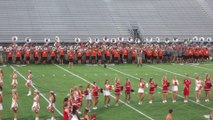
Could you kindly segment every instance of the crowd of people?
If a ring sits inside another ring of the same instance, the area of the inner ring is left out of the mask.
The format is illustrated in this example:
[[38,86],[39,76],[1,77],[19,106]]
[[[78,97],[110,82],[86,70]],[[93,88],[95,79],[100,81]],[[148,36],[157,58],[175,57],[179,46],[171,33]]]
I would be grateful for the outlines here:
[[14,43],[6,46],[2,46],[0,49],[2,52],[1,57],[5,63],[13,64],[14,63],[21,64],[25,64],[36,63],[34,64],[42,63],[44,64],[49,63],[53,63],[51,64],[58,63],[62,64],[65,63],[69,63],[70,66],[74,64],[84,64],[93,63],[91,64],[114,63],[118,64],[121,63],[137,63],[139,67],[143,63],[141,62],[152,63],[154,64],[163,62],[168,63],[201,63],[207,61],[211,61],[212,59],[211,55],[212,47],[211,43],[204,44],[199,42],[185,43],[172,42],[168,43],[143,43],[119,42],[93,42],[81,42],[74,44],[63,44],[59,42],[55,42],[54,44],[50,44],[46,43],[43,45],[35,45],[32,43],[27,43],[23,45],[19,45],[14,42]]
[[[120,95],[124,92],[125,96],[125,100],[126,104],[130,104],[131,100],[131,96],[134,92],[135,95],[135,88],[138,95],[138,105],[144,104],[145,90],[149,95],[149,104],[152,104],[154,101],[154,97],[156,92],[156,88],[159,87],[161,88],[162,96],[162,102],[163,104],[167,103],[169,95],[170,87],[172,92],[172,102],[175,103],[177,99],[179,88],[180,82],[175,75],[172,80],[168,80],[167,76],[163,76],[162,80],[160,85],[157,85],[154,78],[150,78],[149,82],[145,82],[142,77],[137,86],[133,86],[129,78],[127,78],[125,83],[122,85],[118,76],[116,76],[113,84],[108,81],[110,80],[105,80],[104,85],[101,85],[96,82],[92,84],[90,83],[83,89],[82,85],[71,88],[68,96],[64,98],[63,103],[63,120],[79,120],[81,113],[82,103],[86,103],[84,110],[84,120],[96,120],[96,114],[88,115],[91,110],[98,110],[97,104],[98,106],[100,95],[98,94],[103,93],[104,95],[104,100],[103,107],[108,108],[113,104],[110,104],[111,100],[111,96],[114,95],[115,97],[114,105],[119,107]],[[205,93],[205,102],[209,102],[211,93],[212,81],[210,75],[207,73],[203,81],[199,76],[195,77],[195,91],[196,93],[195,100],[198,104],[201,99],[201,93],[204,89]],[[14,114],[14,120],[17,120],[17,113],[19,108],[18,103],[19,98],[17,88],[18,83],[17,76],[17,72],[18,71],[14,70],[12,75],[13,79],[11,83],[12,89],[12,97],[11,110]],[[33,100],[32,109],[35,115],[35,120],[39,120],[40,100],[40,95],[39,91],[35,89],[34,94]],[[183,89],[184,103],[188,102],[191,89],[192,82],[187,74],[183,81]],[[54,113],[56,98],[54,91],[49,91],[49,104],[46,109],[51,113],[51,120],[54,120]],[[3,78],[4,76],[2,68],[0,71],[0,118],[3,108]],[[26,85],[28,88],[28,92],[27,97],[32,95],[33,80],[32,79],[32,71],[28,70],[27,80]],[[103,86],[103,88],[99,86]]]

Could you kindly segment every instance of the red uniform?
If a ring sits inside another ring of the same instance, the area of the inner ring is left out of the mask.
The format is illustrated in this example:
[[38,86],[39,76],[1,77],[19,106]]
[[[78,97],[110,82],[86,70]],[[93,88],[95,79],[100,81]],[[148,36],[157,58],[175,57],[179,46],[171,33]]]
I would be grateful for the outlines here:
[[69,120],[68,113],[69,112],[65,109],[64,108],[63,116],[63,120]]
[[98,97],[98,90],[99,92],[98,86],[94,86],[92,87],[93,91],[92,96],[94,97]]
[[161,57],[163,56],[163,53],[161,49],[159,49],[158,52],[158,56]]
[[164,93],[168,93],[169,84],[168,80],[163,80],[163,84],[162,89]]
[[12,51],[9,51],[8,54],[8,58],[11,57],[12,57]]
[[47,52],[48,51],[44,50],[42,52],[42,57],[45,58],[47,57]]
[[121,90],[121,86],[120,83],[117,82],[115,85],[115,93],[116,95],[120,95]]
[[205,79],[204,83],[205,81],[205,83],[204,87],[205,91],[210,91],[212,86],[211,81],[210,79]]
[[185,79],[184,82],[184,96],[188,96],[190,93],[190,89],[191,81],[189,79]]
[[125,84],[125,91],[128,95],[130,93],[131,89],[131,84],[128,80]]
[[155,88],[158,86],[154,83],[150,83],[149,85],[150,87],[149,91],[152,95],[155,91]]
[[37,58],[39,57],[39,54],[37,50],[35,50],[34,53],[34,57]]

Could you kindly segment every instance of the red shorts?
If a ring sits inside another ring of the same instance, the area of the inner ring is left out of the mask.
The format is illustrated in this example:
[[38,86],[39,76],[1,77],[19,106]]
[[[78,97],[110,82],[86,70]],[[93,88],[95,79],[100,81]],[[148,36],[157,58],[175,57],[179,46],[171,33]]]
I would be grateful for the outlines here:
[[190,90],[186,88],[184,88],[184,96],[188,96],[190,94]]
[[164,92],[162,93],[168,93],[168,87],[163,87],[162,91]]
[[120,95],[120,90],[115,90],[115,95]]
[[150,94],[154,94],[155,91],[154,90],[150,90],[149,92]]
[[95,91],[92,95],[92,97],[98,97],[98,93],[96,92]]

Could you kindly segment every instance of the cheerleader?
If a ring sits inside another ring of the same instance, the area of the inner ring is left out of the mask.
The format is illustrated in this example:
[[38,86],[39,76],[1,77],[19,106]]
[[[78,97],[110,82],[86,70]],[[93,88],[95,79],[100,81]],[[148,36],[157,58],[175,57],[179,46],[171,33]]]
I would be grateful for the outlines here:
[[196,98],[196,102],[199,102],[200,101],[200,97],[202,89],[202,83],[198,75],[195,79],[195,84]]
[[78,110],[77,108],[77,111],[80,115],[82,113],[79,111],[81,104],[80,96],[78,87],[76,85],[73,90],[73,106],[77,106]]
[[83,89],[82,85],[79,85],[78,92],[78,103],[79,101],[78,106],[78,113],[81,114],[80,109],[82,106],[82,101],[84,97],[83,90],[81,89]]
[[140,81],[138,86],[139,86],[138,92],[139,96],[139,100],[138,104],[141,105],[144,98],[144,94],[145,96],[144,92],[145,84],[143,78],[140,78]]
[[2,120],[2,116],[3,106],[3,100],[2,91],[0,91],[0,120]]
[[188,77],[188,75],[186,75],[186,76],[183,83],[184,83],[184,101],[185,103],[188,102],[189,95],[190,93],[190,89],[191,81]]
[[132,87],[131,84],[130,80],[128,78],[126,79],[125,88],[125,100],[128,105],[130,102],[130,95]]
[[93,106],[93,110],[96,110],[97,109],[97,105],[99,101],[98,100],[98,92],[99,90],[96,82],[92,83],[94,84],[92,88],[92,94]]
[[16,89],[17,83],[18,85],[17,78],[17,73],[15,69],[13,72],[13,79],[11,84],[14,89]]
[[176,98],[178,93],[178,89],[179,83],[176,76],[175,75],[172,81],[172,97],[173,101],[171,102],[175,103],[176,102]]
[[91,84],[88,83],[86,90],[85,89],[84,93],[86,97],[87,105],[86,104],[86,109],[90,110],[90,107],[92,103],[92,91]]
[[32,110],[35,114],[35,120],[39,120],[39,112],[40,108],[39,101],[40,99],[38,90],[35,90],[34,92],[34,96],[33,101]]
[[28,71],[27,83],[26,84],[28,88],[28,92],[27,96],[30,96],[31,94],[32,80],[32,72],[33,71],[29,70]]
[[205,91],[205,102],[209,102],[211,92],[212,82],[211,84],[211,79],[209,74],[207,74],[204,81],[205,85],[204,87]]
[[55,103],[56,99],[54,91],[50,91],[49,104],[47,108],[47,109],[51,114],[51,119],[49,120],[55,120],[54,115],[54,111]]
[[3,75],[3,71],[4,70],[0,69],[0,91],[4,90],[3,89],[3,77],[4,73]]
[[73,106],[71,117],[71,120],[80,120],[80,119],[79,115],[77,111],[78,107],[77,106]]
[[17,120],[18,104],[18,94],[15,88],[13,91],[12,89],[12,100],[11,109],[14,113],[14,120]]
[[90,120],[89,114],[88,116],[89,110],[87,109],[85,109],[84,114],[84,120]]
[[114,84],[115,88],[115,106],[119,106],[119,103],[118,105],[120,98],[120,93],[123,87],[121,86],[120,81],[117,77],[115,80],[115,86]]
[[110,103],[110,94],[111,96],[110,91],[112,88],[112,87],[113,86],[109,85],[109,81],[107,80],[105,80],[104,91],[104,107],[106,108],[110,106],[109,101]]
[[63,120],[70,120],[71,117],[70,117],[68,103],[66,102],[64,103],[63,114]]
[[167,102],[168,95],[168,91],[169,83],[166,76],[164,76],[162,80],[162,102],[165,103]]
[[149,102],[151,105],[154,99],[155,88],[157,88],[157,84],[155,84],[153,78],[150,78],[148,86],[149,86],[149,90],[150,100]]

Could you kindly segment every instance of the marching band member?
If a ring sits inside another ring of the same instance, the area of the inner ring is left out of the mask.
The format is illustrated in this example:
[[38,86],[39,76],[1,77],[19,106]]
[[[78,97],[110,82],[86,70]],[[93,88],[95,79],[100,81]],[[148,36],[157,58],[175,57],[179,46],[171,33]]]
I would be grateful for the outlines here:
[[188,102],[190,91],[191,80],[187,77],[189,76],[187,74],[186,76],[183,83],[184,85],[184,101],[185,103]]
[[144,78],[140,78],[140,81],[138,86],[139,86],[138,92],[139,96],[139,100],[138,104],[141,105],[143,101],[145,93],[144,95],[144,93],[145,83],[143,79]]
[[151,105],[154,99],[155,88],[157,88],[157,84],[154,83],[154,79],[152,78],[150,78],[148,86],[149,86],[149,90],[150,100],[149,102]]
[[85,52],[86,62],[86,64],[88,64],[90,60],[90,50],[88,48]]
[[34,60],[35,64],[38,64],[39,58],[39,52],[37,46],[34,51]]
[[13,72],[13,79],[11,84],[14,89],[16,89],[17,83],[18,85],[17,78],[17,71],[15,69]]
[[98,63],[101,64],[102,62],[102,50],[100,49],[98,49],[97,53],[98,59]]
[[78,64],[80,64],[82,63],[82,54],[81,50],[78,50],[77,55],[78,60],[77,58]]
[[3,75],[4,77],[3,71],[4,70],[0,69],[0,91],[4,90],[3,89]]
[[157,62],[158,54],[158,52],[157,48],[154,48],[152,51],[153,60],[153,64],[156,64]]
[[92,49],[91,54],[92,64],[95,64],[96,62],[96,54],[97,54],[95,49]]
[[131,56],[132,60],[131,58],[133,64],[134,62],[135,64],[136,58],[136,51],[137,50],[133,49],[131,51]]
[[42,63],[45,64],[46,64],[47,60],[47,49],[45,48],[43,48],[42,53]]
[[129,49],[125,48],[123,50],[123,63],[127,63],[128,57],[128,50]]
[[12,50],[9,49],[7,56],[8,58],[8,63],[11,64],[13,63],[12,57],[13,55]]
[[0,93],[0,120],[2,120],[2,116],[3,106],[3,95],[1,94],[3,94],[1,90]]
[[21,60],[21,54],[19,48],[16,50],[16,63],[19,64],[20,64]]
[[90,107],[92,103],[92,91],[91,84],[88,83],[86,90],[84,91],[84,95],[85,93],[87,103],[86,106],[87,109],[90,110]]
[[12,100],[11,109],[14,113],[14,120],[17,120],[18,104],[18,94],[16,90],[17,89],[13,89],[12,92]]
[[171,102],[175,103],[176,102],[176,98],[178,93],[178,89],[179,83],[176,76],[174,76],[172,82],[172,97],[173,101]]
[[118,64],[120,62],[118,60],[119,54],[116,48],[115,50],[114,48],[113,52],[113,56],[114,60],[113,58],[114,61],[113,62]]
[[130,104],[128,103],[130,103],[130,98],[131,96],[130,95],[132,87],[130,80],[128,78],[126,79],[125,88],[125,99],[126,103]]
[[37,90],[34,91],[34,96],[33,101],[32,110],[35,114],[35,120],[39,120],[39,114],[40,106],[39,102],[40,98],[39,95],[39,91]]
[[167,102],[168,94],[169,81],[168,80],[166,76],[164,76],[162,80],[162,102],[165,103]]
[[74,55],[72,51],[68,51],[68,60],[69,58],[68,68],[70,68],[70,66],[73,67],[74,57]]
[[161,48],[158,49],[159,62],[162,63],[163,57],[163,52]]
[[60,64],[63,64],[64,58],[64,48],[63,47],[59,47],[59,51],[60,59],[59,60]]
[[110,85],[108,80],[105,80],[104,91],[104,107],[106,108],[110,106],[109,101],[110,103],[110,94],[111,96],[110,92],[111,88],[112,90],[112,86]]
[[137,51],[137,66],[138,68],[140,64],[142,68],[142,55],[143,51],[139,48]]
[[92,90],[92,94],[93,106],[93,110],[96,110],[97,109],[97,105],[99,101],[98,100],[98,95],[99,89],[96,82],[94,82],[93,85]]
[[202,89],[202,83],[198,75],[195,79],[195,84],[196,98],[196,102],[199,102],[200,101],[200,97]]
[[54,110],[56,99],[54,91],[50,91],[49,104],[47,107],[47,109],[51,114],[51,120],[55,120],[54,115]]
[[56,57],[56,53],[54,49],[52,48],[50,53],[51,59],[51,63],[54,64]]
[[25,53],[25,56],[27,65],[31,64],[30,63],[30,49],[27,49]]
[[106,47],[105,54],[105,59],[106,63],[110,63],[110,57],[111,53],[110,55],[110,50],[107,48]]
[[32,80],[32,72],[33,71],[29,70],[28,71],[27,83],[26,84],[28,88],[28,92],[27,96],[30,96],[31,94]]
[[208,73],[205,77],[204,83],[205,83],[204,87],[205,91],[205,102],[209,102],[211,92],[212,82],[209,74]]
[[123,87],[121,86],[119,78],[116,77],[115,80],[115,86],[114,84],[115,88],[115,106],[119,106],[119,103],[118,105],[120,98],[120,92],[122,91]]

